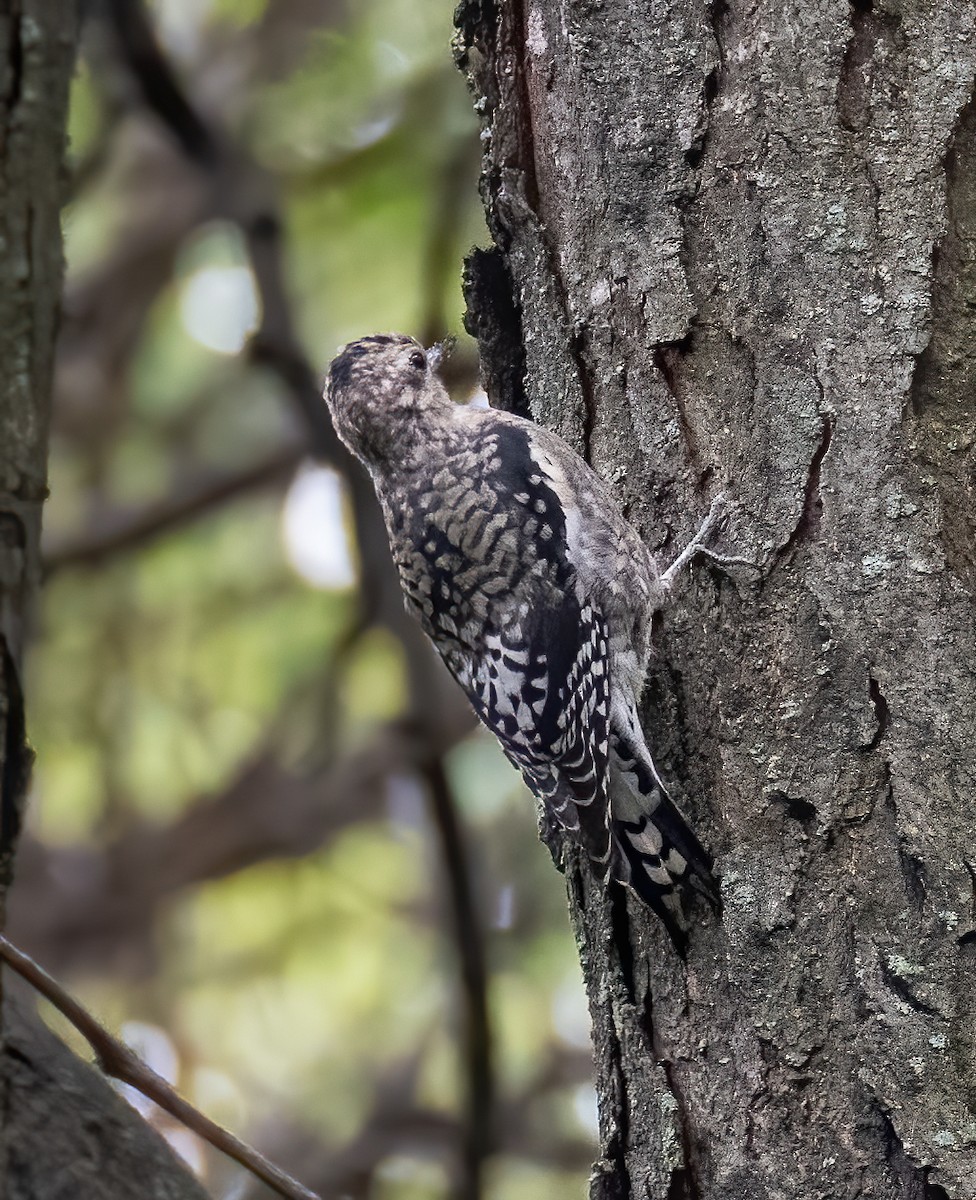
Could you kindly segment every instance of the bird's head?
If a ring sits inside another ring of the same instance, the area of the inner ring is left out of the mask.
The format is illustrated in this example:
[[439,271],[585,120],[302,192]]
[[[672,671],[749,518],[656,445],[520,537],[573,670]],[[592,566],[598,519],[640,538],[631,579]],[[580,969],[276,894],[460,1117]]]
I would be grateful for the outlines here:
[[436,372],[446,352],[445,342],[426,350],[416,339],[400,334],[380,334],[363,338],[346,345],[334,359],[329,370],[325,396],[337,433],[350,450],[368,465],[375,465],[411,450],[418,439],[422,440],[425,421],[437,410],[451,404],[446,389]]

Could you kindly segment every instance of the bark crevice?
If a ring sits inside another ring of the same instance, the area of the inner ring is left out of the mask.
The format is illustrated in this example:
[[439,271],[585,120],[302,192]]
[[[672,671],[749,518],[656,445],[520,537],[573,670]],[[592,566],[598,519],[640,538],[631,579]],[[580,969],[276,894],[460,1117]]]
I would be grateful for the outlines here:
[[659,343],[653,349],[653,361],[659,371],[672,400],[690,465],[700,488],[708,475],[703,468],[698,436],[691,419],[682,388],[682,360],[694,352],[694,321],[688,331],[683,339],[669,343]]
[[830,449],[836,422],[831,414],[822,414],[820,425],[820,436],[809,462],[799,517],[786,540],[776,551],[773,561],[773,567],[790,558],[801,543],[817,540],[823,509],[823,503],[820,486],[822,465]]
[[976,518],[976,89],[960,112],[945,158],[946,224],[942,238],[934,244],[932,258],[932,304],[928,342],[916,359],[909,392],[910,418],[907,431],[917,447],[922,487],[934,484],[940,497],[942,546],[950,567],[969,588],[976,584],[976,556],[973,549],[972,527]]
[[868,684],[869,696],[874,712],[876,723],[876,730],[864,749],[868,752],[872,752],[878,749],[889,729],[891,724],[891,715],[887,700],[882,690],[878,680],[873,674],[869,674]]
[[0,720],[3,732],[2,747],[2,772],[0,776],[0,915],[3,911],[3,894],[11,879],[13,854],[20,831],[23,805],[34,757],[27,743],[26,719],[19,671],[4,638],[0,634],[0,662],[2,666]]
[[707,20],[718,57],[718,62],[708,70],[703,79],[701,90],[701,111],[698,124],[692,135],[691,143],[684,153],[685,162],[693,170],[699,169],[707,152],[713,107],[720,94],[725,66],[725,55],[723,21],[730,8],[727,0],[708,0],[706,7]]

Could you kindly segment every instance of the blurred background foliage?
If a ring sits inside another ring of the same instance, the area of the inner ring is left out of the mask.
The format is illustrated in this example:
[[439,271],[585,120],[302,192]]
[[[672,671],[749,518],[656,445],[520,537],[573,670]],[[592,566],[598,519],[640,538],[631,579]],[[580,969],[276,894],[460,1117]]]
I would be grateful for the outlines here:
[[[451,9],[444,0],[158,0],[146,10],[124,0],[89,5],[70,115],[70,198],[64,211],[67,281],[55,391],[45,543],[46,581],[31,650],[28,701],[38,766],[10,913],[9,932],[209,1114],[233,1128],[325,1196],[421,1198],[461,1195],[538,1200],[581,1194],[594,1143],[587,1016],[560,881],[538,841],[530,797],[403,617],[368,494],[331,438],[313,383],[341,342],[380,329],[463,337],[449,379],[460,402],[478,401],[475,350],[462,331],[461,260],[471,245],[486,241],[477,189],[480,141],[470,99],[450,57]],[[152,1110],[148,1113],[218,1196],[257,1197],[262,1187]],[[452,842],[452,816],[459,817],[465,851]],[[479,1133],[492,1110],[492,1145]]]

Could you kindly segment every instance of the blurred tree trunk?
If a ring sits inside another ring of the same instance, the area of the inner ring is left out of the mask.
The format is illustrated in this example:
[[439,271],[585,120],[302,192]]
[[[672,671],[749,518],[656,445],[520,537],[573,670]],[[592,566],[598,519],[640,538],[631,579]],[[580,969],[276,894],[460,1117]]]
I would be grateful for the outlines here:
[[62,269],[59,217],[68,90],[74,57],[73,20],[66,20],[66,5],[55,0],[9,1],[0,6],[0,364],[0,595],[0,901],[2,916],[30,766],[30,753],[26,745],[21,676],[26,621],[38,580],[41,509],[46,493],[48,412]]
[[[46,492],[48,409],[63,266],[59,221],[68,92],[74,61],[76,30],[75,5],[63,0],[9,0],[0,4],[0,429],[0,924],[11,875],[32,756],[27,745],[21,680],[25,633],[38,580],[41,508]],[[7,1200],[112,1200],[150,1194],[165,1200],[203,1200],[205,1194],[164,1143],[94,1070],[77,1060],[48,1032],[4,997],[0,1027],[0,1196]]]
[[976,10],[971,0],[793,0],[744,4],[694,0],[469,0],[460,7],[458,51],[486,125],[484,195],[496,247],[469,262],[468,300],[494,400],[558,429],[590,458],[665,561],[690,537],[714,492],[727,488],[741,507],[724,544],[754,557],[758,571],[698,566],[664,616],[644,714],[659,766],[716,856],[725,904],[721,919],[703,913],[683,964],[646,910],[600,896],[583,871],[569,885],[594,1024],[602,1145],[593,1196],[750,1200],[769,1197],[970,1200],[976,1193],[976,769],[976,559],[973,548],[976,423]]

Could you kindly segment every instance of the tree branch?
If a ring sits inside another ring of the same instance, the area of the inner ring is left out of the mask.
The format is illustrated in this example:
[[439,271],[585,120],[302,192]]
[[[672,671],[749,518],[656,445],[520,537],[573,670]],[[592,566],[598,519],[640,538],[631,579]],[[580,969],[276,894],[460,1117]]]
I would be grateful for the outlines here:
[[138,548],[202,516],[245,493],[276,484],[288,478],[301,460],[302,452],[299,447],[286,447],[235,473],[211,474],[172,495],[138,509],[109,512],[95,522],[94,527],[50,547],[44,555],[44,579],[66,568],[97,565],[110,556]]
[[92,1015],[51,976],[33,960],[0,934],[0,958],[52,1004],[89,1043],[95,1054],[97,1064],[104,1073],[133,1087],[210,1144],[234,1160],[287,1200],[320,1200],[319,1196],[305,1187],[250,1146],[206,1116],[179,1095],[171,1085],[143,1062],[123,1043],[110,1034]]
[[487,976],[483,933],[471,880],[470,861],[466,849],[454,799],[441,757],[434,757],[424,765],[423,771],[428,787],[432,815],[438,833],[450,902],[455,947],[460,969],[463,1001],[463,1052],[466,1064],[467,1095],[463,1126],[463,1176],[461,1193],[465,1200],[478,1200],[482,1190],[482,1167],[494,1144],[494,1086],[491,1037],[487,998]]
[[220,146],[211,129],[188,101],[168,61],[160,49],[144,6],[131,0],[108,0],[108,9],[125,58],[130,65],[133,80],[141,91],[147,106],[155,112],[177,139],[183,151],[190,160],[205,168],[214,167],[220,155]]

